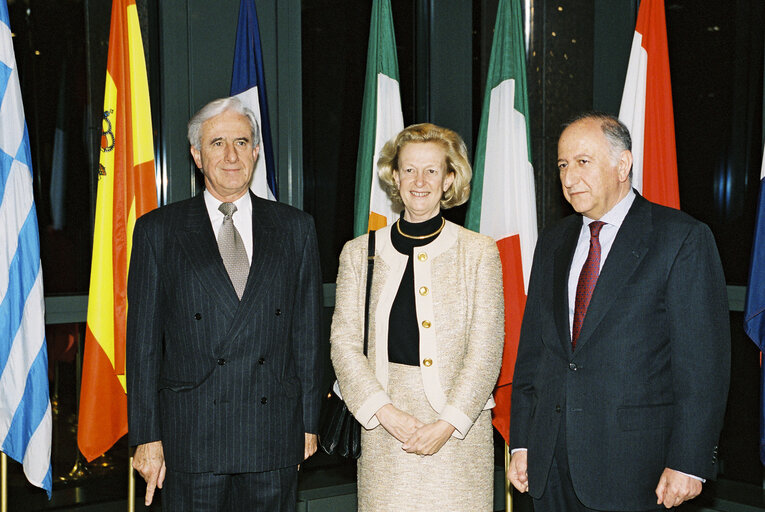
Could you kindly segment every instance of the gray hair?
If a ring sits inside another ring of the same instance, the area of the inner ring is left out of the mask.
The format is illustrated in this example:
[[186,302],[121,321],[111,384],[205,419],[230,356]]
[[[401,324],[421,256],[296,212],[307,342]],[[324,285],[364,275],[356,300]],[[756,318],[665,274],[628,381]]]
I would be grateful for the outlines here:
[[246,117],[250,123],[251,129],[252,146],[254,147],[258,145],[260,141],[259,136],[259,127],[254,113],[238,98],[234,96],[231,97],[221,98],[210,102],[201,108],[191,119],[188,124],[187,136],[190,144],[198,150],[201,148],[201,127],[204,122],[226,111],[230,110],[240,114]]
[[[595,111],[590,111],[579,114],[563,125],[563,130],[580,121],[589,120],[599,121],[601,126],[602,131],[609,145],[612,158],[614,161],[618,160],[620,154],[625,150],[632,151],[632,140],[628,128],[619,119],[612,115],[606,113]],[[631,168],[629,177],[631,182],[632,176],[632,170]]]

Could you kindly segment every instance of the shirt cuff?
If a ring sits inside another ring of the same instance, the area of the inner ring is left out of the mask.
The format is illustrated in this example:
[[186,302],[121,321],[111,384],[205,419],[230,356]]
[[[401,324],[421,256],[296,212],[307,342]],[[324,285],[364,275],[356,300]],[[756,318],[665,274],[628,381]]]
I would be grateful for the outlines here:
[[523,451],[528,451],[528,449],[526,448],[514,448],[516,449],[512,449],[510,453],[512,455],[516,453],[516,452]]
[[674,470],[676,472],[689,477],[700,481],[703,483],[707,482],[706,481],[706,479],[693,475],[685,473],[680,471]]

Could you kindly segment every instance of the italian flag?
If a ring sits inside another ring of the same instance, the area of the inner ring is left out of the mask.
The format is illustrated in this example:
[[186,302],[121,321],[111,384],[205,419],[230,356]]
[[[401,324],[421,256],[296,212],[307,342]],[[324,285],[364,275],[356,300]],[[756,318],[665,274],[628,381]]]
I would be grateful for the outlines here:
[[354,228],[354,236],[358,236],[370,230],[376,230],[394,222],[399,217],[378,178],[376,161],[384,144],[398,134],[404,128],[399,87],[399,79],[394,30],[390,4],[390,0],[373,0],[363,104],[356,177]]
[[78,446],[88,462],[104,453],[127,432],[127,408],[125,370],[125,336],[127,307],[126,285],[134,224],[139,216],[157,207],[157,199],[151,117],[146,67],[135,0],[114,0],[112,6],[98,179],[93,249],[78,426]]
[[666,29],[664,0],[641,0],[630,56],[619,115],[620,120],[629,128],[633,143],[633,187],[649,200],[659,204],[680,209],[671,84]]
[[473,187],[465,224],[467,228],[490,236],[496,240],[502,261],[505,308],[505,342],[502,367],[495,392],[494,426],[508,442],[511,387],[521,323],[526,300],[529,276],[537,237],[536,203],[533,168],[530,162],[529,130],[527,121],[528,103],[525,63],[525,51],[520,0],[500,0],[496,22],[475,157]]

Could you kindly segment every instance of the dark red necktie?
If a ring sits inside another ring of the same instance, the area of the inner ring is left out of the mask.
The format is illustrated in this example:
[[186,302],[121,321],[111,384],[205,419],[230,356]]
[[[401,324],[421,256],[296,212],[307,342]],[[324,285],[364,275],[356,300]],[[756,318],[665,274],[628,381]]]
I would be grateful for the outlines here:
[[580,273],[576,291],[574,317],[572,331],[572,350],[575,348],[577,339],[579,335],[590,301],[594,289],[598,278],[600,267],[600,260],[601,248],[599,238],[599,234],[605,223],[601,221],[594,221],[588,225],[591,233],[589,253]]

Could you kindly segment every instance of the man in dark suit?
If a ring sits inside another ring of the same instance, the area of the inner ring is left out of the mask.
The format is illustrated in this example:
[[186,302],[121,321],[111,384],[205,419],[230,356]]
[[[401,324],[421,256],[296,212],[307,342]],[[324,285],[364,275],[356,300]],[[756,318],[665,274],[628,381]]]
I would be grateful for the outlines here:
[[295,510],[298,464],[316,451],[321,377],[319,340],[320,276],[315,230],[311,217],[295,208],[258,198],[249,191],[258,151],[258,128],[253,114],[237,98],[225,98],[206,105],[188,123],[192,157],[204,175],[205,191],[199,196],[160,208],[141,217],[136,223],[129,275],[127,345],[129,442],[136,447],[133,465],[147,482],[146,505],[150,503],[156,488],[162,488],[162,511],[217,510]]
[[635,511],[671,508],[699,494],[704,480],[715,477],[717,442],[722,425],[728,389],[730,362],[730,336],[725,281],[712,234],[706,226],[682,212],[649,203],[631,188],[631,140],[627,128],[612,116],[592,112],[578,117],[563,130],[558,144],[558,164],[564,196],[577,212],[541,233],[534,257],[513,382],[510,436],[511,459],[508,478],[517,489],[534,497],[535,511]]

